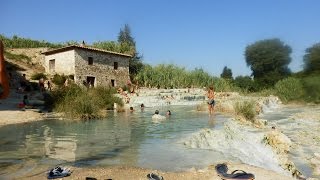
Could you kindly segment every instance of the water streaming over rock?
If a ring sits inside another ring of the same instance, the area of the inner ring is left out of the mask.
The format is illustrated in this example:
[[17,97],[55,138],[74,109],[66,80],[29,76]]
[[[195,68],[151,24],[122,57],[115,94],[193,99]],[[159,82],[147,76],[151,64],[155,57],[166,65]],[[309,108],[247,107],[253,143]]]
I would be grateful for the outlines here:
[[227,157],[234,157],[239,158],[242,162],[276,171],[282,173],[286,172],[280,167],[276,156],[271,147],[266,145],[263,143],[264,133],[250,131],[250,128],[242,127],[235,122],[230,121],[225,123],[223,129],[202,129],[199,131],[191,134],[190,136],[183,140],[186,146],[192,148],[202,149],[218,151],[222,153]]

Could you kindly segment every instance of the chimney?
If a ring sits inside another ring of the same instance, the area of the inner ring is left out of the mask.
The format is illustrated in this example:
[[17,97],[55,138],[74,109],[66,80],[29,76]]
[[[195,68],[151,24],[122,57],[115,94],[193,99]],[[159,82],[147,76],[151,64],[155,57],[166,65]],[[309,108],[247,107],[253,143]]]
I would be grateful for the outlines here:
[[84,39],[81,44],[82,47],[85,47],[85,44]]

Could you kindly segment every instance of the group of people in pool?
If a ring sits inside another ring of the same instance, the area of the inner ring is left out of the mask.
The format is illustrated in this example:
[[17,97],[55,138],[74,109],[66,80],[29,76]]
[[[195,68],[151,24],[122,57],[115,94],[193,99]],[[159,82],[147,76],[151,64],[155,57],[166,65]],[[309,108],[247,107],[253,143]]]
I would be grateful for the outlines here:
[[[207,100],[209,114],[210,116],[214,113],[215,99],[214,89],[213,86],[210,86],[207,92],[207,94],[208,102]],[[153,116],[162,116],[160,115],[159,114],[159,110],[156,110]],[[141,111],[143,111],[145,106],[144,106],[143,102],[140,106]],[[166,113],[167,116],[170,116],[171,115],[171,111],[169,109]],[[133,107],[130,107],[130,112],[133,112],[134,111]]]
[[[162,115],[159,114],[159,110],[156,110],[153,116],[153,118],[155,117],[159,117]],[[141,112],[142,111],[143,111],[145,107],[143,103],[140,105]],[[167,110],[166,115],[167,116],[171,116],[171,114],[172,114],[170,110]],[[131,105],[130,110],[131,113],[132,111],[133,113],[134,109]]]

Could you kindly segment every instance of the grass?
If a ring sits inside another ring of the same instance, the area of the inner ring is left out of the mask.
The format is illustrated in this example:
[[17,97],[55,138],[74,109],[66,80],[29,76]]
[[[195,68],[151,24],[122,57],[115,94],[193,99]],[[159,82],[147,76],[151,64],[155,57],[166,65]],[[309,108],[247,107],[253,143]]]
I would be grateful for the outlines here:
[[7,51],[5,51],[4,54],[5,57],[12,60],[25,61],[28,63],[32,62],[31,61],[31,58],[30,57],[23,54],[14,54]]
[[242,101],[240,102],[236,102],[234,105],[234,107],[236,114],[242,116],[247,120],[253,123],[254,123],[255,118],[256,116],[255,105],[253,101]]

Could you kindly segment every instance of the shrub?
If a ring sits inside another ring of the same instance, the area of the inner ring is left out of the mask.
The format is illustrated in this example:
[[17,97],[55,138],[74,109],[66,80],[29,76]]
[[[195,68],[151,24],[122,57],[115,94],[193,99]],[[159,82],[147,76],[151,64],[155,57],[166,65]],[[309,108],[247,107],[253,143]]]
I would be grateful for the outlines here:
[[238,87],[240,87],[242,91],[247,92],[252,92],[256,91],[255,85],[254,82],[250,76],[237,76],[234,81],[234,84]]
[[304,91],[302,83],[299,79],[291,77],[284,79],[276,83],[275,88],[277,96],[284,102],[288,102],[294,100],[298,100],[302,98],[304,94]]
[[113,109],[114,102],[122,106],[123,104],[122,100],[114,95],[116,92],[117,94],[116,89],[112,88],[108,88],[100,86],[98,86],[98,87],[90,89],[89,93],[94,97],[96,97],[98,98],[97,102],[101,104],[99,105],[102,106],[102,107],[110,110],[111,109]]
[[60,86],[62,86],[66,80],[68,78],[64,75],[55,74],[53,77],[52,82],[57,85]]
[[251,121],[249,122],[254,122],[256,116],[255,105],[253,101],[242,101],[240,102],[236,102],[234,105],[234,109],[237,115],[243,116],[245,119]]
[[114,103],[118,103],[121,107],[123,104],[120,98],[114,96],[115,90],[107,88],[101,87],[86,89],[87,88],[82,88],[74,84],[67,87],[59,88],[52,92],[52,94],[54,101],[54,108],[59,112],[65,113],[66,117],[79,119],[86,119],[99,118],[101,110],[112,109]]
[[255,94],[259,96],[265,96],[276,95],[277,94],[274,88],[266,88],[268,89],[263,89],[256,93]]
[[42,78],[46,80],[47,78],[47,76],[43,73],[34,73],[36,74],[32,74],[31,79],[34,80],[38,80]]
[[305,92],[305,94],[304,99],[309,102],[311,102],[320,103],[320,75],[312,75],[314,76],[310,76],[303,79],[303,84]]

